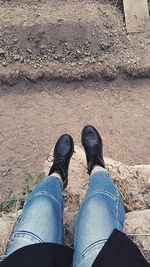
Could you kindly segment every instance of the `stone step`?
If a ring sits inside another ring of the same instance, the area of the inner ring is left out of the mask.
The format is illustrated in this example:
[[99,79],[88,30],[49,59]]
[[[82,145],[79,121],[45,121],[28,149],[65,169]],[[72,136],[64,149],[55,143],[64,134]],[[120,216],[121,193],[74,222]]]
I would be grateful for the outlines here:
[[[124,24],[120,15],[110,7],[107,11],[106,7],[101,8],[99,3],[86,4],[82,5],[82,3],[77,3],[73,5],[63,4],[52,7],[46,3],[37,9],[33,6],[21,5],[11,8],[0,7],[0,11],[1,45],[8,54],[16,54],[16,50],[23,55],[33,54],[36,56],[42,53],[46,53],[54,59],[59,59],[62,55],[70,57],[70,56],[79,57],[82,55],[81,54],[86,56],[92,54],[90,53],[97,55],[104,52],[112,50],[114,45],[118,43],[118,38],[122,38],[125,33]],[[121,42],[125,43],[125,37]],[[101,18],[103,15],[103,21]]]
[[[148,37],[144,39],[144,49],[137,41],[132,44],[132,39],[127,36],[122,13],[109,4],[104,4],[104,1],[33,1],[32,6],[30,0],[20,3],[17,0],[13,1],[0,1],[0,81],[2,83],[12,77],[20,77],[35,80],[39,77],[47,76],[54,77],[73,77],[76,79],[83,77],[100,76],[114,78],[119,71],[125,68],[130,57],[134,62],[137,55],[137,50],[142,60],[148,60],[147,53],[144,51],[149,49],[150,45]],[[132,45],[132,51],[129,50]],[[111,74],[107,75],[108,71]]]

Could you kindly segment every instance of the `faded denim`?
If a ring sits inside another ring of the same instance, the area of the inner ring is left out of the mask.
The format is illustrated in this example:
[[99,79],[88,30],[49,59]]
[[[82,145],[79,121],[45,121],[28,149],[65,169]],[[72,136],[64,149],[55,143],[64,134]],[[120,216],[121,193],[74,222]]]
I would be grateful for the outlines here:
[[[114,184],[111,177],[107,171],[100,171],[90,176],[90,182],[88,191],[82,204],[76,221],[74,247],[75,251],[74,252],[73,267],[91,267],[94,261],[102,248],[115,228],[123,232],[123,227],[125,218],[125,214],[123,202],[117,188]],[[63,213],[64,203],[62,195],[63,189],[63,183],[59,178],[52,176],[48,176],[41,184],[37,186],[29,196],[24,206],[23,211],[10,242],[7,251],[7,256],[9,255],[21,247],[36,243],[48,242],[53,243],[63,244],[64,240],[63,219]]]

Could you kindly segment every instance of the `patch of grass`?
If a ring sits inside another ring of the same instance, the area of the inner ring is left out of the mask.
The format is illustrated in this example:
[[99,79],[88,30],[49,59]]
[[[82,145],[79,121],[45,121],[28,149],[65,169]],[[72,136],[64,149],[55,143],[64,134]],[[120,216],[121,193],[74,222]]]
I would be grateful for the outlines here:
[[25,181],[25,185],[23,187],[21,192],[18,197],[13,196],[11,191],[0,204],[0,213],[2,212],[6,214],[7,213],[11,212],[13,209],[17,209],[18,210],[22,208],[24,204],[25,201],[30,193],[31,193],[35,186],[41,183],[45,177],[45,174],[43,173],[41,173],[37,176],[36,177],[28,173]]
[[17,202],[17,198],[14,196],[10,196],[6,199],[4,199],[4,201],[0,203],[0,213],[3,212],[3,213],[7,213],[11,212],[14,207],[16,207]]
[[44,173],[40,173],[38,176],[34,177],[33,175],[29,174],[27,174],[27,176],[26,181],[21,193],[18,198],[19,206],[19,208],[22,208],[24,204],[25,201],[30,193],[31,193],[35,186],[36,186],[42,182],[45,177],[45,174]]

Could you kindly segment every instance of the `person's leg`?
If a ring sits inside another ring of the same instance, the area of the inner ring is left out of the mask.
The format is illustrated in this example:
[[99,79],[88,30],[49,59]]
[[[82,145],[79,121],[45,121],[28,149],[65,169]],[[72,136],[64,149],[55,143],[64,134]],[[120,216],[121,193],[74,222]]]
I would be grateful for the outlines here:
[[125,215],[124,207],[123,202],[119,193],[111,178],[110,174],[104,169],[97,166],[92,172],[90,178],[90,183],[89,188],[82,205],[81,206],[80,211],[77,217],[75,235],[75,240],[74,244],[75,250],[73,267],[91,267],[97,256],[104,245],[115,228],[121,231],[123,230]]
[[63,242],[63,206],[64,206],[62,194],[63,188],[67,187],[68,179],[68,170],[71,157],[74,151],[74,143],[72,137],[67,134],[63,134],[58,140],[55,146],[54,151],[54,161],[49,173],[49,175],[41,184],[37,186],[29,196],[24,206],[22,214],[17,225],[14,233],[11,238],[7,251],[7,256],[15,251],[20,248],[31,244],[38,243],[46,242],[62,244]]
[[25,246],[36,243],[49,242],[61,244],[63,243],[63,205],[64,207],[62,194],[63,186],[63,182],[57,173],[53,175],[55,176],[50,176],[46,178],[43,182],[36,187],[29,196],[24,206],[22,214],[15,228],[15,231],[10,240],[7,251],[6,257],[18,249]]
[[75,249],[73,265],[75,267],[91,267],[97,256],[104,245],[115,228],[122,231],[123,227],[125,214],[124,210],[124,206],[122,200],[118,191],[112,180],[110,174],[106,171],[105,167],[105,163],[103,157],[103,146],[102,139],[97,129],[92,126],[88,125],[83,129],[81,137],[83,146],[85,151],[87,162],[87,166],[88,172],[90,176],[90,183],[89,188],[84,200],[77,218],[75,236]]

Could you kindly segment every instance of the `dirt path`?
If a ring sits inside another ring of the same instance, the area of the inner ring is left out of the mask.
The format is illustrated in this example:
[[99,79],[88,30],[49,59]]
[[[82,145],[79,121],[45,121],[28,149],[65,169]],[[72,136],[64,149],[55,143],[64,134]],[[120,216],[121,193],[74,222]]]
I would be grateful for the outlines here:
[[128,76],[137,77],[150,77],[150,31],[139,34],[127,34],[124,19],[124,14],[122,10],[119,6],[120,1],[106,0],[101,0],[97,1],[93,0],[54,0],[23,0],[4,1],[0,0],[0,83],[6,83],[13,84],[23,79],[27,80],[37,81],[40,77],[50,80],[62,78],[66,80],[82,80],[87,78],[106,79],[114,79],[119,76],[128,77]]
[[120,80],[109,83],[94,83],[89,81],[85,83],[56,83],[41,82],[34,84],[28,82],[19,84],[14,87],[1,86],[0,91],[0,142],[1,146],[0,167],[0,192],[2,193],[11,188],[16,194],[20,191],[23,184],[28,173],[35,175],[39,174],[42,170],[44,161],[54,143],[61,133],[68,132],[73,135],[76,143],[80,146],[80,136],[81,128],[86,124],[90,123],[96,126],[103,136],[105,156],[130,164],[146,164],[150,162],[150,129],[149,125],[150,119],[150,84],[149,80],[141,80],[131,81]]

